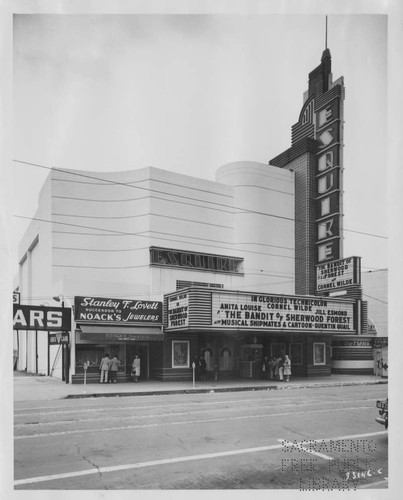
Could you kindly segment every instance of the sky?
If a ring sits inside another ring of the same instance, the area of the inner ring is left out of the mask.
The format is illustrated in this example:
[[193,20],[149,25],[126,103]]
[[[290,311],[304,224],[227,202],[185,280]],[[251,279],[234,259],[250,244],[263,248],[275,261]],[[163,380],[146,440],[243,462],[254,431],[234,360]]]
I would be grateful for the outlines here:
[[[15,15],[13,31],[13,160],[12,175],[15,189],[11,243],[14,250],[29,222],[22,217],[34,217],[39,193],[49,170],[17,162],[22,161],[44,166],[107,172],[130,170],[150,166],[211,180],[219,166],[233,161],[248,160],[266,163],[291,146],[291,126],[297,122],[310,72],[319,64],[325,45],[325,14],[307,15],[100,15],[96,13],[87,15]],[[344,256],[361,255],[363,271],[388,267],[387,118],[387,17],[383,15],[328,15],[328,47],[331,51],[333,80],[343,76],[346,88],[344,144]]]

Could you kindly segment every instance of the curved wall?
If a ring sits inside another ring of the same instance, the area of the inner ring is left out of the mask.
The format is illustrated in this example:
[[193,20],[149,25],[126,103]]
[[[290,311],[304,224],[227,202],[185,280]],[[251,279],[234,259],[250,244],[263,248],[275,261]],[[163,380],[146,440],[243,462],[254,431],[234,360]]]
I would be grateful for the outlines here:
[[260,163],[243,161],[228,164],[219,168],[216,173],[216,181],[232,186],[234,201],[234,248],[245,259],[244,264],[245,279],[243,284],[244,290],[249,289],[280,293],[294,293],[294,176],[292,172]]

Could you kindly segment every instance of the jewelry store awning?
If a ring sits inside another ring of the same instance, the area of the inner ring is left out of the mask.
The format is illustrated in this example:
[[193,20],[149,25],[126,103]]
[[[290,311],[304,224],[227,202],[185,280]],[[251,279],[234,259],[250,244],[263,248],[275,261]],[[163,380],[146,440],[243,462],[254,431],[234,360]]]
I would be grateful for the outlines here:
[[161,341],[165,338],[161,328],[157,327],[112,326],[102,325],[85,325],[81,324],[80,327],[81,332],[78,330],[78,341],[105,342],[119,342],[142,341]]

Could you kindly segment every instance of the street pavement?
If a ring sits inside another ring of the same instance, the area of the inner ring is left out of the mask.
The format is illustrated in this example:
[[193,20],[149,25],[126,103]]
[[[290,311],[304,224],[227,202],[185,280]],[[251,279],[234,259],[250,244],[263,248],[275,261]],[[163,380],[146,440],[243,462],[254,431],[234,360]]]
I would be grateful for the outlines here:
[[[14,404],[14,468],[9,475],[16,490],[48,490],[94,490],[101,494],[100,490],[211,490],[229,490],[286,489],[311,495],[316,491],[336,494],[366,488],[382,490],[383,498],[388,491],[388,431],[375,422],[376,400],[384,397],[388,385],[361,382],[321,386],[319,382],[306,388],[294,385],[299,390],[246,390],[234,392],[172,393],[163,396],[137,393],[135,397],[98,397],[87,399],[56,399],[49,401],[21,401]],[[249,386],[233,386],[234,390]]]
[[[228,392],[262,390],[288,390],[304,388],[329,387],[360,385],[387,384],[389,380],[371,375],[332,375],[328,377],[302,378],[294,378],[289,381],[241,379],[197,382],[165,382],[150,380],[133,383],[103,384],[97,383],[85,384],[67,384],[59,379],[45,376],[20,376],[14,376],[14,402],[41,400],[52,400],[68,398],[115,397],[167,394],[222,392]],[[387,392],[387,387],[385,387],[385,395]]]

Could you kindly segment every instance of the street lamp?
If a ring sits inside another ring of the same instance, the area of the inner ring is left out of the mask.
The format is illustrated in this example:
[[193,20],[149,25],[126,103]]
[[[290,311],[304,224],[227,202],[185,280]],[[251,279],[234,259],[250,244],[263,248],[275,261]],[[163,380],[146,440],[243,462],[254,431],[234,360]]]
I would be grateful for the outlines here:
[[62,307],[64,307],[64,296],[61,294],[57,295],[59,296],[54,296],[53,299],[54,300],[57,302],[61,302]]
[[[71,321],[71,325],[70,348],[70,356],[69,377],[66,377],[66,383],[72,382],[72,375],[75,374],[75,333],[74,320],[72,316]],[[66,301],[71,310],[71,315],[73,312],[73,307],[69,298],[64,296],[63,294],[60,294],[52,298],[57,302],[61,302],[62,309],[64,306],[64,301]]]

